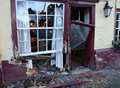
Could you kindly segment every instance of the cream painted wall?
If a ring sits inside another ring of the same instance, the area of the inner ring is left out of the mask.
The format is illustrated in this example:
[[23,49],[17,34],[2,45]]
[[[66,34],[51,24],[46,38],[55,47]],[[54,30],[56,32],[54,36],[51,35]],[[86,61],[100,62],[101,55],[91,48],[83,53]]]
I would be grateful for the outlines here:
[[104,17],[103,9],[106,2],[104,1],[106,0],[100,0],[100,2],[96,4],[96,12],[95,27],[95,49],[107,48],[111,48],[112,47],[112,43],[114,31],[114,25],[115,11],[115,0],[109,0],[110,7],[111,5],[113,7],[112,11],[111,16],[110,16],[107,18]]
[[120,8],[120,0],[116,0],[117,2],[117,8]]
[[13,55],[12,49],[12,45],[11,32],[11,22],[10,7],[10,0],[0,0],[0,50],[1,58],[5,60],[10,60]]
[[[96,4],[96,17],[95,22],[96,20],[95,27],[96,25],[95,30],[95,49],[108,48],[112,47],[112,44],[111,43],[113,38],[114,26],[114,14],[115,16],[114,12],[115,0],[109,0],[111,6],[113,7],[111,16],[107,18],[105,18],[103,12],[103,8],[105,4],[105,0],[100,0],[100,2]],[[10,60],[13,55],[12,45],[11,32],[11,23],[10,8],[10,0],[0,0],[0,21],[1,19],[0,24],[0,54],[2,59]],[[116,0],[118,1],[117,6],[118,7],[120,8],[120,0]]]

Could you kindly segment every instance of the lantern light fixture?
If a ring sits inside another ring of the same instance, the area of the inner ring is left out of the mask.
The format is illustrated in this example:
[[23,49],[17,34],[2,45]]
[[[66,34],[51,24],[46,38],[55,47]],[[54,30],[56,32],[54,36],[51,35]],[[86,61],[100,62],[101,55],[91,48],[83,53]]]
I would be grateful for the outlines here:
[[105,17],[109,17],[111,13],[112,9],[111,5],[110,7],[108,1],[106,1],[106,3],[104,7],[104,15]]

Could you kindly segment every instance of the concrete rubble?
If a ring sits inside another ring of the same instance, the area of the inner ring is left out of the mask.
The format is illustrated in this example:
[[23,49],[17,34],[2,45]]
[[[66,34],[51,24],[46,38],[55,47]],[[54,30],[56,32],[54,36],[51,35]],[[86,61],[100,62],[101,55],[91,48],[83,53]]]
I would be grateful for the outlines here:
[[[106,69],[95,71],[90,70],[88,71],[82,72],[82,70],[80,74],[73,74],[72,71],[67,73],[67,71],[65,74],[62,72],[55,71],[57,72],[49,71],[42,71],[35,73],[34,74],[34,70],[32,76],[29,75],[29,78],[21,82],[18,82],[14,84],[9,85],[7,88],[109,88],[109,84],[110,85],[112,84],[112,80],[115,80],[120,78],[120,70],[112,69],[112,68],[110,69]],[[76,85],[69,87],[51,87],[53,86],[57,86],[55,85],[59,86],[69,84],[75,83],[76,82],[81,82],[77,85]],[[78,71],[78,68],[80,73],[80,69],[78,67],[77,69]],[[86,69],[85,67],[84,69]]]

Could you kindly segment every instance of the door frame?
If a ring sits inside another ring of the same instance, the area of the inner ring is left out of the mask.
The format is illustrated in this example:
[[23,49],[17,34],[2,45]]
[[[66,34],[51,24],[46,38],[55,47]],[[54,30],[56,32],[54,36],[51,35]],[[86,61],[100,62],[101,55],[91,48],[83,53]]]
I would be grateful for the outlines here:
[[[64,39],[64,43],[65,45],[67,41],[67,50],[66,61],[66,65],[69,69],[71,66],[71,60],[72,62],[71,55],[71,50],[69,46],[70,46],[69,41],[70,40],[69,37],[70,32],[69,28],[70,30],[71,18],[70,20],[71,16],[70,17],[71,13],[70,15],[71,12],[71,9],[69,8],[74,7],[89,7],[90,9],[90,26],[92,26],[92,30],[90,32],[89,36],[87,40],[87,47],[85,51],[86,57],[85,61],[84,66],[91,67],[91,68],[95,67],[95,55],[94,44],[95,30],[95,3],[88,2],[74,1],[69,1],[65,3],[65,28]],[[87,25],[86,23],[85,25]]]

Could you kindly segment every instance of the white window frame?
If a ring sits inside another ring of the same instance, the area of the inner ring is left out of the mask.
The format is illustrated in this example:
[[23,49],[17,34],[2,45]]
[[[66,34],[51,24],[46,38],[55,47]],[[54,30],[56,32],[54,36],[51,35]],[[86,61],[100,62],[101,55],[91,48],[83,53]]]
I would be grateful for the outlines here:
[[[50,54],[50,53],[57,53],[57,52],[61,52],[62,51],[62,49],[58,49],[58,50],[46,50],[46,51],[37,51],[37,52],[31,52],[31,47],[29,48],[30,52],[29,51],[27,53],[20,53],[20,42],[25,42],[25,41],[20,41],[20,39],[19,39],[19,32],[20,30],[24,30],[25,31],[25,30],[35,30],[35,29],[38,30],[38,29],[41,30],[41,29],[46,29],[46,30],[53,29],[53,30],[56,30],[57,29],[57,30],[63,30],[64,31],[64,9],[65,7],[64,7],[64,3],[60,3],[60,4],[63,4],[63,15],[58,15],[55,13],[54,17],[55,16],[55,22],[56,22],[56,17],[59,16],[59,17],[62,16],[63,17],[63,27],[38,27],[38,17],[39,16],[37,12],[37,27],[28,27],[28,28],[24,28],[24,27],[17,27],[17,35],[18,35],[18,49],[19,51],[18,52],[19,52],[19,56],[31,56],[31,55],[38,55],[38,54]],[[64,38],[59,38],[57,39],[57,38],[55,39],[54,40],[59,40]],[[16,5],[17,5],[17,1],[23,1],[23,0],[16,0]],[[48,17],[49,15],[46,14],[46,15],[43,15],[46,16],[46,18]],[[58,4],[58,3],[55,3],[53,2],[53,4]],[[27,45],[31,46],[30,44]],[[51,3],[51,2],[48,2],[48,3]],[[46,40],[49,40],[49,39],[46,39]],[[18,7],[16,6],[16,8]],[[47,43],[46,46],[47,46]],[[16,13],[16,14],[18,14]],[[16,21],[17,22],[17,20]],[[47,25],[47,23],[46,24]],[[56,6],[56,5],[55,5]],[[56,8],[56,7],[55,7]],[[17,10],[17,9],[16,9]],[[52,16],[52,15],[51,15]],[[47,19],[46,19],[47,20]],[[46,22],[47,22],[47,21]],[[53,39],[52,39],[53,40]],[[38,40],[37,40],[38,41]]]
[[[117,11],[116,14],[116,24],[115,29],[115,33],[114,38],[115,36],[115,41],[120,41],[120,11]],[[119,15],[119,19],[117,19],[117,15]],[[118,24],[117,25],[117,23],[118,23]],[[117,28],[117,26],[118,26],[118,27]]]

